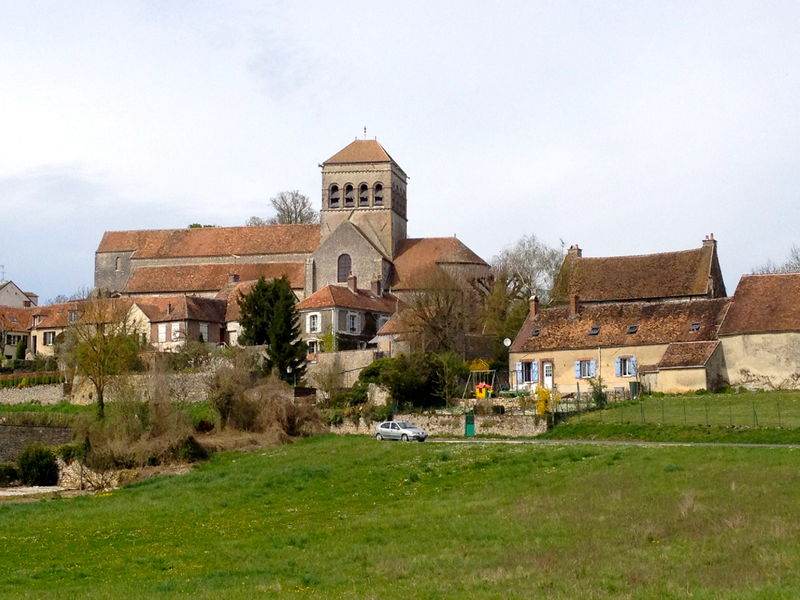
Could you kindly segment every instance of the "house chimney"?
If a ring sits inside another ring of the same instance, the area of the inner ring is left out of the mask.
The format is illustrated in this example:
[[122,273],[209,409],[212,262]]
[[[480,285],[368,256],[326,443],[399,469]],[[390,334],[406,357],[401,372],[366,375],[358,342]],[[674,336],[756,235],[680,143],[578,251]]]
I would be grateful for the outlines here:
[[173,307],[172,303],[168,303],[167,308],[167,314],[171,314],[173,311]]
[[357,293],[357,279],[355,275],[351,272],[347,279],[347,286],[350,291],[354,293]]
[[229,282],[233,283],[238,282],[239,282],[240,278],[238,273],[231,273],[229,276]]
[[382,296],[383,292],[382,287],[382,283],[381,279],[376,279],[372,281],[371,290],[374,296]]
[[538,296],[530,296],[529,303],[530,301],[530,316],[533,317],[537,316],[539,313],[539,301]]
[[577,294],[570,295],[570,310],[569,312],[570,316],[576,316],[579,311],[579,298]]
[[570,246],[568,250],[567,255],[571,257],[582,257],[582,250],[579,246],[578,244],[575,244]]
[[702,245],[703,247],[710,246],[714,246],[716,245],[716,241],[713,233],[710,234],[705,236],[704,241],[703,239]]

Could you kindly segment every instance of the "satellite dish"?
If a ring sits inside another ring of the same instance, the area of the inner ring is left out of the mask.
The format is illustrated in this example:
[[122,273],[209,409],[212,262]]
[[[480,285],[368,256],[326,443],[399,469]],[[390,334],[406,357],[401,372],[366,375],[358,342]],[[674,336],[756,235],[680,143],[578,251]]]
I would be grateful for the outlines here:
[[510,347],[511,343],[512,343],[511,339],[507,338],[506,337],[503,341],[503,343],[505,347]]

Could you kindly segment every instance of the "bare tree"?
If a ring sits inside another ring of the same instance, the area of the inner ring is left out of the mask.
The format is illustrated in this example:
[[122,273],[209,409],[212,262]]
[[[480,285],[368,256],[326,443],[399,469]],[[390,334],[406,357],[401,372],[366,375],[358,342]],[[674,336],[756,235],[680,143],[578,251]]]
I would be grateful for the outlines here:
[[563,261],[563,241],[559,249],[551,247],[541,241],[532,233],[521,238],[514,244],[502,250],[500,254],[494,257],[492,266],[495,280],[505,280],[510,298],[515,299],[527,300],[532,296],[538,296],[543,303],[548,300],[555,279]]
[[443,352],[450,351],[463,352],[466,335],[479,330],[482,317],[482,299],[480,293],[467,282],[457,281],[439,269],[435,268],[417,278],[416,289],[408,300],[408,307],[399,314],[401,325],[407,332],[413,347],[424,352]]
[[756,274],[787,273],[800,273],[800,246],[794,244],[791,248],[788,256],[783,263],[777,263],[771,259],[758,267],[754,268],[752,272]]
[[46,305],[56,304],[60,304],[73,301],[83,300],[89,298],[92,293],[92,289],[87,286],[81,286],[75,290],[72,294],[68,295],[64,294],[60,294],[47,300]]
[[74,360],[77,373],[84,376],[92,382],[96,392],[97,412],[99,418],[104,418],[104,408],[105,390],[114,376],[129,370],[135,366],[138,356],[138,325],[130,315],[130,303],[121,299],[105,298],[94,298],[80,304],[80,318],[65,331],[66,342],[74,345]]
[[266,220],[256,216],[251,217],[244,223],[248,226],[257,226],[283,224],[305,224],[318,222],[319,215],[312,205],[308,197],[296,190],[282,191],[269,200],[277,215]]

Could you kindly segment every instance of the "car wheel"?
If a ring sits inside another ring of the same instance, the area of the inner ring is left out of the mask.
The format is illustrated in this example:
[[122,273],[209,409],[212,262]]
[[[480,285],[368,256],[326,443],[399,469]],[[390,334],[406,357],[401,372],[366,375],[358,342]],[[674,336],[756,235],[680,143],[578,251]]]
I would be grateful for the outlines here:
[[383,440],[383,436],[379,433],[377,433],[375,437],[377,441],[381,441]]
[[402,434],[401,439],[401,441],[405,442],[409,441],[407,440],[409,439],[407,434]]
[[425,441],[425,438],[418,438],[418,441],[421,443]]

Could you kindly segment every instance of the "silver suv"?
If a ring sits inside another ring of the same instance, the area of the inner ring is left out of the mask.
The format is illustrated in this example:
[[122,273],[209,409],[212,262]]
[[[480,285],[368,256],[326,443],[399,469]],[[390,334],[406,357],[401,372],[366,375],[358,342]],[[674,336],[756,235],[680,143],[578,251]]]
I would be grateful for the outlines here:
[[376,425],[375,436],[378,441],[383,440],[396,440],[405,441],[416,440],[420,442],[424,442],[428,436],[427,432],[406,421],[387,421]]

